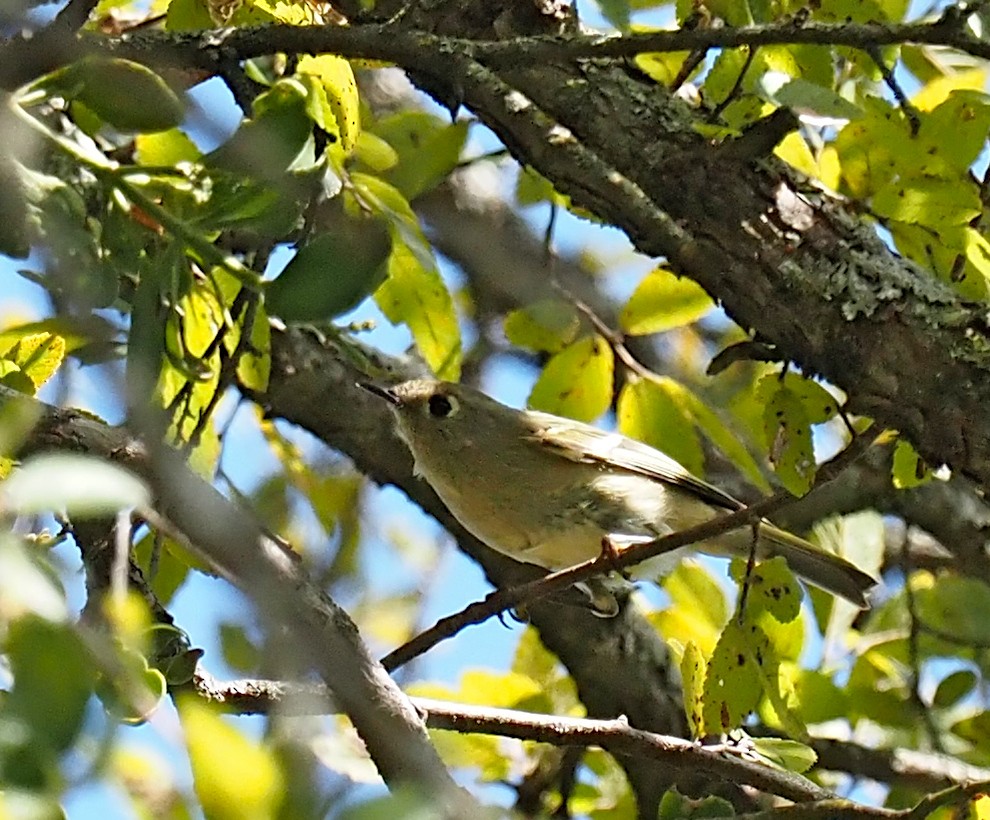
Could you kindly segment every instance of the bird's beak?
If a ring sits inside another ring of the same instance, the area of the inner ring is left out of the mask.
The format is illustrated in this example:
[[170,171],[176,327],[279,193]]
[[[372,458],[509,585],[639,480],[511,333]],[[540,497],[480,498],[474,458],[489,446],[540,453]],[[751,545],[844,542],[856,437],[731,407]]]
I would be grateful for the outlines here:
[[401,401],[394,391],[388,388],[369,382],[356,382],[357,386],[383,399],[393,405],[397,407],[401,405]]

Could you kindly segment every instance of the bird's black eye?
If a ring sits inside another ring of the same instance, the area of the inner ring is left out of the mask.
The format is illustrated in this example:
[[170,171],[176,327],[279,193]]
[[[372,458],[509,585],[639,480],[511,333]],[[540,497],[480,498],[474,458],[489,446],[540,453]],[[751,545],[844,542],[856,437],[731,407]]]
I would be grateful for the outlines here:
[[450,396],[438,393],[430,396],[428,400],[428,409],[431,416],[435,418],[447,418],[453,415],[457,409],[456,399]]

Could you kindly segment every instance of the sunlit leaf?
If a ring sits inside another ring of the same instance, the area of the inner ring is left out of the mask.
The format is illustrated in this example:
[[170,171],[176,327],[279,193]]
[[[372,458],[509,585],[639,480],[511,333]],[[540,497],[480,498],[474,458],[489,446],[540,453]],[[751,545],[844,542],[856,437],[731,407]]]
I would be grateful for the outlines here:
[[677,276],[667,268],[659,267],[647,274],[622,310],[620,316],[620,321],[624,330],[630,334],[639,335],[664,331],[696,321],[713,307],[712,299],[695,281]]
[[709,660],[703,695],[703,713],[706,732],[713,733],[725,732],[740,725],[743,721],[757,706],[763,691],[761,663],[769,662],[769,648],[765,638],[754,624],[741,625],[734,619],[727,623]]
[[580,327],[580,321],[576,311],[571,304],[560,300],[545,299],[512,311],[504,319],[504,332],[511,343],[529,350],[556,353],[573,341]]
[[815,460],[811,432],[811,424],[804,404],[796,394],[786,386],[781,385],[771,396],[764,409],[764,421],[765,433],[769,446],[769,456],[779,479],[789,491],[799,496],[807,492],[813,483],[817,468]]
[[179,710],[191,764],[195,789],[206,816],[223,820],[248,817],[272,817],[282,799],[283,776],[271,751],[249,739],[235,726],[224,721],[212,709],[191,697],[180,699]]
[[15,389],[32,394],[39,388],[57,371],[63,360],[66,352],[66,341],[59,335],[48,332],[37,333],[8,331],[0,336],[0,359],[6,366],[15,365],[16,369],[9,371],[18,374],[17,380],[6,379],[6,374],[0,374],[0,381]]
[[360,129],[359,97],[356,82],[350,64],[344,58],[334,55],[324,54],[316,56],[304,56],[299,59],[297,70],[298,74],[312,76],[319,81],[329,116],[325,116],[319,123],[327,132],[338,136],[344,153],[349,154],[355,147]]
[[[780,623],[789,623],[798,616],[803,595],[799,585],[782,555],[759,561],[755,566],[748,580],[749,585],[747,603],[752,615],[760,610],[766,610]],[[732,577],[741,585],[746,577],[746,562],[742,560],[732,562]]]
[[669,378],[655,379],[636,379],[628,381],[620,393],[617,405],[617,418],[620,431],[629,436],[642,441],[662,451],[683,465],[693,474],[702,475],[704,471],[704,455],[696,428],[694,417],[680,400],[680,394]]
[[684,709],[693,737],[702,737],[705,733],[703,713],[704,695],[704,685],[707,674],[707,663],[703,654],[693,642],[689,642],[684,648],[684,652],[680,664],[680,670],[682,681],[682,694]]
[[374,132],[394,149],[398,157],[398,164],[388,171],[384,177],[410,200],[433,188],[456,167],[468,132],[468,125],[466,121],[452,123],[446,122],[434,115],[421,111],[405,111],[376,122]]
[[899,439],[894,449],[892,465],[892,475],[894,486],[900,489],[904,489],[918,486],[931,480],[932,476],[931,472],[910,443],[903,439]]
[[201,152],[189,136],[176,128],[154,133],[137,135],[135,139],[136,159],[141,165],[162,167],[175,165],[181,162],[195,162],[200,158]]
[[878,190],[873,199],[872,207],[876,214],[907,223],[915,223],[932,227],[961,225],[968,222],[981,213],[981,205],[977,186],[964,178],[953,180],[916,176],[893,180]]
[[567,346],[548,361],[530,394],[528,403],[531,408],[590,422],[602,415],[609,407],[612,399],[614,358],[611,348],[603,337],[595,335],[584,337]]
[[460,332],[452,298],[441,277],[430,247],[406,198],[392,186],[377,178],[355,172],[350,178],[358,196],[376,212],[386,218],[391,232],[392,248],[387,264],[387,278],[374,294],[375,302],[392,323],[405,323],[409,328],[420,353],[439,378],[454,381],[459,377],[461,360]]
[[789,771],[800,773],[808,771],[818,760],[817,753],[810,747],[797,741],[783,738],[754,738],[752,742],[756,753],[770,764]]

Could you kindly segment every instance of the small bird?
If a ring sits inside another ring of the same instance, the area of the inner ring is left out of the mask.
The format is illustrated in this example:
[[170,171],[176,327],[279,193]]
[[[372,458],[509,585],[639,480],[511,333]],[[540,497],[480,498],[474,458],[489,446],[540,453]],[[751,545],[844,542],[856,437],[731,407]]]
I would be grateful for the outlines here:
[[[468,386],[421,378],[386,387],[368,383],[359,385],[388,402],[397,421],[397,430],[413,454],[416,473],[427,480],[463,527],[490,547],[513,558],[554,571],[570,567],[601,555],[604,543],[620,549],[697,525],[721,513],[742,509],[743,505],[727,493],[696,477],[675,460],[641,442],[576,421],[541,412],[509,408]],[[846,560],[764,521],[760,526],[757,557],[783,556],[792,570],[803,579],[862,608],[868,608],[866,593],[877,581]],[[752,547],[753,529],[746,527],[704,541],[697,549],[713,555],[748,557]],[[599,615],[616,614],[615,598],[592,602]]]

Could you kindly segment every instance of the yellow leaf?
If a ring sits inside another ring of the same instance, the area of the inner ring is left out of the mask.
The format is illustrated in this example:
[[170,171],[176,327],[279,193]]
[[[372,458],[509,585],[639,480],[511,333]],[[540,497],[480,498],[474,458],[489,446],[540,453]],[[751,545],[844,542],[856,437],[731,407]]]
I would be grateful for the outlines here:
[[588,422],[597,418],[609,408],[612,401],[614,361],[612,349],[602,336],[593,335],[583,337],[565,348],[550,359],[533,388],[529,398],[529,404],[532,408]]
[[981,91],[985,88],[987,79],[985,69],[974,69],[967,71],[945,75],[937,78],[925,85],[912,99],[912,105],[921,111],[930,111],[946,100],[952,91],[961,89]]
[[356,145],[360,127],[359,95],[351,65],[343,58],[332,55],[321,55],[317,56],[305,56],[300,59],[297,71],[301,74],[307,74],[318,78],[326,95],[327,103],[335,119],[344,153],[349,154]]
[[190,697],[181,699],[178,705],[193,774],[195,790],[201,802],[205,815],[213,820],[235,820],[273,817],[283,797],[283,776],[272,752],[244,736],[237,728],[226,722],[212,709]]

